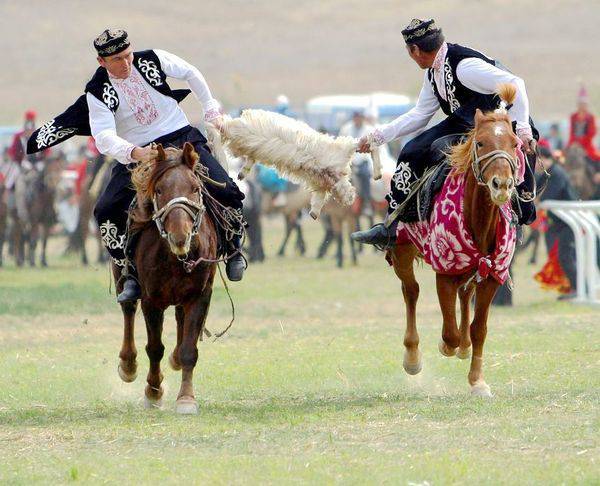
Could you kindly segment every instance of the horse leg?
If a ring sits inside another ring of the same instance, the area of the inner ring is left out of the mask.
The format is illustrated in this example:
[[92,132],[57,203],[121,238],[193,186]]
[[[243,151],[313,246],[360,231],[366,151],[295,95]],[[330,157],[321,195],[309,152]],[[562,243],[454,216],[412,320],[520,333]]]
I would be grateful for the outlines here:
[[416,248],[411,243],[394,247],[388,254],[391,258],[394,270],[397,276],[402,281],[402,290],[406,307],[406,317],[407,325],[404,337],[404,342],[405,350],[403,362],[403,366],[406,372],[411,375],[417,375],[422,369],[422,354],[418,348],[419,342],[419,337],[416,325],[416,306],[419,294],[419,285],[415,278],[413,264],[414,259],[417,253]]
[[169,363],[172,369],[177,371],[181,370],[181,364],[179,360],[179,349],[181,345],[183,335],[184,321],[184,310],[182,306],[178,305],[175,309],[175,313],[177,326],[177,342],[175,348],[169,357]]
[[39,229],[39,224],[32,224],[28,239],[28,260],[31,267],[35,267],[35,260],[37,245]]
[[456,353],[456,356],[461,359],[468,359],[471,355],[470,320],[470,305],[472,296],[474,291],[474,287],[470,286],[466,290],[462,284],[459,288],[458,293],[460,304],[461,318],[459,331],[460,337],[459,347]]
[[146,351],[150,362],[150,366],[147,378],[147,384],[145,388],[145,404],[146,408],[160,407],[163,391],[161,384],[163,380],[163,375],[160,368],[160,363],[164,354],[164,346],[161,339],[163,326],[164,310],[153,306],[146,301],[142,300],[142,309],[146,323],[147,337]]
[[124,319],[124,329],[122,345],[119,355],[120,361],[118,367],[118,373],[123,382],[129,383],[134,381],[137,376],[137,364],[136,360],[137,354],[137,350],[135,344],[134,329],[135,319],[135,315],[137,308],[137,302],[129,302],[121,304],[121,308]]
[[337,261],[337,267],[342,269],[343,265],[343,261],[344,257],[343,252],[343,236],[341,232],[338,232],[336,235],[337,247],[337,251],[336,255]]
[[456,349],[460,343],[460,337],[458,327],[457,327],[455,306],[458,287],[455,277],[446,275],[436,274],[436,284],[439,302],[443,318],[442,340],[439,343],[438,348],[441,354],[448,357],[456,355]]
[[297,248],[298,249],[301,256],[304,256],[306,252],[306,246],[305,241],[303,235],[302,226],[300,223],[300,219],[299,217],[296,224],[297,228],[297,240],[296,244]]
[[[351,221],[350,220],[349,225],[348,240],[350,248],[351,253],[352,263],[355,267],[358,263],[357,254],[357,250],[354,242],[351,237],[352,231],[352,229],[350,225]],[[358,222],[358,218],[356,218],[355,222],[357,226],[358,225],[357,220]]]
[[278,256],[284,256],[287,243],[292,231],[293,225],[291,221],[291,216],[285,215],[284,215],[286,226],[284,239],[282,243],[278,252]]
[[50,226],[46,224],[44,224],[42,228],[42,239],[41,260],[41,264],[44,268],[48,266],[46,255],[47,245],[50,228]]
[[198,406],[194,395],[193,384],[193,371],[198,357],[197,342],[205,322],[208,313],[212,291],[212,284],[209,284],[208,288],[204,291],[198,300],[184,307],[184,320],[182,341],[179,350],[179,359],[182,369],[182,380],[176,404],[176,412],[182,414],[196,414],[198,411]]
[[470,334],[473,346],[470,370],[468,376],[468,380],[471,387],[471,394],[475,396],[491,397],[492,395],[489,387],[484,380],[482,369],[483,359],[483,347],[487,332],[487,321],[489,313],[489,309],[494,296],[499,286],[498,282],[491,278],[483,280],[476,288],[475,313],[473,321],[471,325]]

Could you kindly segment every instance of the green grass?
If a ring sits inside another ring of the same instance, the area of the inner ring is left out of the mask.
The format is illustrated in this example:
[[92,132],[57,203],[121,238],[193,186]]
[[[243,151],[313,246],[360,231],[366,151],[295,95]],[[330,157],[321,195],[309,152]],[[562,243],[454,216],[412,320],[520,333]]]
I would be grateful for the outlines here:
[[[109,292],[107,269],[81,269],[72,258],[50,258],[50,270],[2,268],[0,277],[0,484],[59,483],[213,483],[488,484],[599,484],[600,322],[597,309],[555,302],[553,294],[540,292],[531,278],[535,268],[523,265],[516,269],[515,308],[492,310],[485,354],[486,378],[495,396],[492,401],[470,398],[466,378],[468,363],[443,357],[436,351],[441,325],[432,272],[425,268],[418,271],[422,292],[419,304],[419,329],[425,362],[422,374],[409,378],[402,369],[404,310],[399,283],[382,258],[367,251],[356,268],[337,269],[330,259],[318,262],[309,257],[271,258],[265,264],[251,266],[243,283],[231,285],[239,316],[232,330],[222,340],[202,342],[195,380],[201,413],[194,417],[177,417],[173,411],[180,375],[165,366],[165,410],[147,412],[141,405],[147,361],[144,351],[145,333],[140,315],[136,332],[140,367],[136,383],[121,383],[115,371],[121,336],[121,317]],[[207,325],[212,330],[220,330],[229,320],[229,304],[219,283]],[[168,353],[174,344],[174,316],[168,312],[164,340]],[[267,227],[269,256],[274,254],[280,228],[272,224]],[[319,228],[315,223],[308,225],[311,252],[315,251]]]

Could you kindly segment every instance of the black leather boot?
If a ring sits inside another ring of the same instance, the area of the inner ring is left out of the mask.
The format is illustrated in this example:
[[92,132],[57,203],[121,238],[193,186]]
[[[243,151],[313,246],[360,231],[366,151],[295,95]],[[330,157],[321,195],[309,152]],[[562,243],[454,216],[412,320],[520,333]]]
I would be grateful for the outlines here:
[[229,244],[229,248],[228,255],[233,255],[227,260],[226,267],[226,272],[227,276],[230,281],[241,281],[247,265],[244,256],[242,255],[241,240],[241,236],[234,236],[234,237]]
[[389,228],[383,223],[376,224],[372,228],[368,230],[355,232],[351,234],[352,240],[363,244],[370,244],[384,248],[389,248],[395,245],[397,223],[394,222]]
[[134,302],[141,298],[141,288],[136,278],[132,276],[128,276],[125,281],[121,293],[117,297],[117,302],[119,303]]

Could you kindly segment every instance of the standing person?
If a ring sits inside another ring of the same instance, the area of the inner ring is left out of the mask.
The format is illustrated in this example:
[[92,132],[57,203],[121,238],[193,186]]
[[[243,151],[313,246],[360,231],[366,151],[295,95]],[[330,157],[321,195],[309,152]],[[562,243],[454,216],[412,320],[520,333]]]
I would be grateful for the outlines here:
[[564,145],[562,137],[560,133],[560,128],[557,123],[553,123],[550,127],[549,135],[548,135],[547,139],[553,152],[561,151],[564,149]]
[[402,136],[408,135],[425,128],[436,112],[441,108],[448,118],[426,130],[405,145],[399,156],[396,171],[392,179],[391,191],[386,198],[389,204],[388,213],[385,222],[365,231],[354,233],[352,238],[358,242],[386,246],[394,241],[397,220],[413,222],[403,211],[408,197],[415,182],[422,176],[426,169],[435,165],[441,160],[440,153],[432,147],[433,142],[444,136],[466,133],[473,128],[476,109],[484,111],[498,108],[499,100],[495,93],[500,83],[513,83],[517,89],[516,101],[509,111],[517,135],[522,141],[529,160],[529,170],[525,170],[525,181],[517,188],[522,198],[528,201],[520,205],[519,224],[530,224],[535,218],[535,208],[533,202],[535,183],[533,168],[535,164],[535,141],[538,137],[529,115],[529,102],[523,80],[504,69],[498,62],[475,50],[456,44],[447,43],[441,29],[437,28],[433,19],[427,20],[414,19],[402,32],[408,54],[425,73],[422,87],[416,106],[390,123],[378,126],[369,134],[360,140],[358,151],[365,153],[371,151],[371,145],[381,145]]
[[589,110],[589,100],[586,88],[582,86],[579,92],[578,97],[577,111],[570,116],[570,136],[568,146],[575,144],[580,145],[585,151],[590,162],[600,162],[600,154],[594,144],[594,138],[597,132],[596,127],[595,116]]
[[[361,200],[361,204],[360,213],[364,213],[369,216],[373,213],[371,205],[371,188],[372,162],[369,154],[357,153],[353,156],[352,165],[352,173],[358,187],[358,194]],[[339,136],[348,136],[356,139],[360,139],[368,134],[374,128],[366,120],[365,114],[361,111],[355,111],[352,116],[352,119],[346,123],[340,128]]]
[[[27,141],[35,129],[36,117],[36,113],[32,110],[25,111],[23,129],[15,133],[8,149],[8,161],[6,162],[3,170],[5,178],[5,186],[8,191],[12,191],[20,174],[24,171],[30,170],[33,166],[32,162],[28,159],[26,151]],[[31,157],[32,161],[36,162],[37,158]]]
[[[544,268],[535,278],[543,284],[559,280],[561,268],[570,284],[570,293],[561,298],[573,298],[576,294],[577,286],[576,257],[574,235],[568,225],[550,211],[548,215],[548,226],[545,236],[550,264],[546,264]],[[539,157],[542,165],[550,175],[545,189],[541,195],[539,200],[563,200],[568,201],[580,199],[578,195],[570,182],[568,174],[560,164],[555,161],[548,146],[542,143],[539,149]],[[560,270],[555,264],[552,257],[557,252],[557,259],[560,266]],[[538,174],[540,184],[544,174]]]
[[[96,50],[99,67],[85,88],[85,94],[61,115],[47,123],[31,136],[28,147],[32,152],[60,142],[76,134],[93,136],[98,149],[102,154],[115,158],[119,163],[114,168],[108,185],[96,204],[94,212],[104,243],[114,262],[124,269],[125,281],[123,289],[117,300],[121,303],[139,299],[141,290],[131,259],[126,258],[126,229],[128,209],[135,195],[132,188],[130,167],[138,162],[147,162],[158,155],[151,143],[181,148],[185,142],[191,142],[200,157],[200,161],[208,170],[209,177],[218,182],[225,183],[225,189],[208,184],[207,189],[221,204],[231,209],[234,216],[229,223],[233,228],[231,238],[224,243],[224,250],[230,257],[227,262],[226,273],[231,281],[241,280],[246,265],[240,251],[243,221],[241,215],[243,194],[210,152],[205,138],[198,129],[191,126],[185,114],[178,104],[191,91],[187,90],[172,90],[167,83],[167,77],[185,80],[204,108],[205,120],[220,128],[222,123],[218,102],[214,99],[205,79],[197,68],[175,55],[163,50],[133,51],[127,33],[123,30],[106,29],[94,40],[93,45]],[[134,248],[127,248],[128,257]]]

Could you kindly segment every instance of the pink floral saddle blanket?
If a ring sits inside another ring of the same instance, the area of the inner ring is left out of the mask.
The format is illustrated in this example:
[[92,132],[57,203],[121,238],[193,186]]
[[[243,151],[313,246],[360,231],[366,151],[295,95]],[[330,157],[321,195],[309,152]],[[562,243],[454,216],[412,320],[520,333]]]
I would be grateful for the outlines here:
[[482,254],[476,246],[464,219],[463,203],[466,181],[466,176],[452,173],[447,177],[441,190],[435,198],[433,210],[428,221],[413,223],[398,223],[397,244],[413,243],[423,256],[425,261],[430,264],[435,272],[449,275],[462,274],[475,270],[478,281],[491,275],[502,285],[509,277],[509,268],[514,252],[516,240],[516,229],[510,222],[507,216],[511,214],[511,205],[510,200],[502,207],[496,230],[496,243],[494,251],[488,255]]

